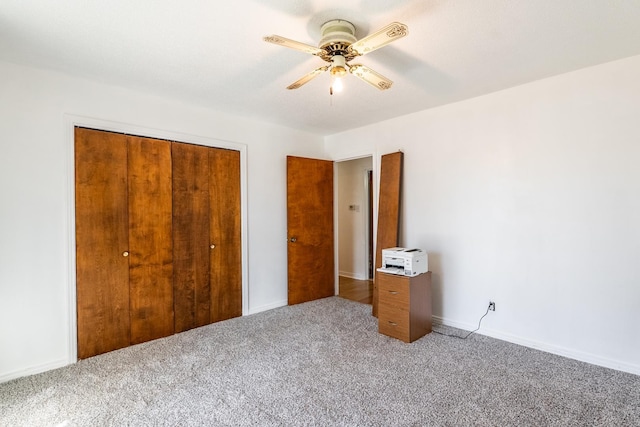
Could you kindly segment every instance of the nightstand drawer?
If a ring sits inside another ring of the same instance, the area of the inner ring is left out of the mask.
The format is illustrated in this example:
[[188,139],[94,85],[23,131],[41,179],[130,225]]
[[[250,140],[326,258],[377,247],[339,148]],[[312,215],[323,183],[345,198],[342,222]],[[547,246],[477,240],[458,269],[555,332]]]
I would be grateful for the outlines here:
[[409,310],[409,279],[404,277],[384,274],[378,274],[378,286],[379,304],[385,304]]
[[399,339],[406,342],[410,342],[410,312],[384,303],[379,303],[379,332],[386,335]]

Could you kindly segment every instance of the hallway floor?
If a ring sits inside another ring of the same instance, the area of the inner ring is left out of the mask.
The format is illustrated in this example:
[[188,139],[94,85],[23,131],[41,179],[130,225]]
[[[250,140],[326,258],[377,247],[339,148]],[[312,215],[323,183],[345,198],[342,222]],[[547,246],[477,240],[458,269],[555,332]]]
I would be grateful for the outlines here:
[[339,296],[349,300],[367,304],[372,304],[373,284],[373,280],[359,280],[341,276],[339,278]]

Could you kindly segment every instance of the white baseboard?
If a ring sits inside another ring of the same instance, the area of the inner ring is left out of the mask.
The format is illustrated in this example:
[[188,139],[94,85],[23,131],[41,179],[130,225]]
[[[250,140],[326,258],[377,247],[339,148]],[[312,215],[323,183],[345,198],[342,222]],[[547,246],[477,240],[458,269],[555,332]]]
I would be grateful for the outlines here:
[[339,276],[345,277],[357,280],[367,280],[367,278],[363,275],[350,272],[339,271]]
[[[547,343],[537,341],[506,333],[489,328],[482,328],[476,333],[527,347],[543,351],[565,357],[599,366],[630,373],[636,375],[640,375],[640,365],[628,363],[609,358],[602,357],[597,355]],[[478,326],[449,320],[438,316],[433,316],[433,323],[457,328],[469,331],[474,329]]]
[[276,308],[282,307],[288,305],[288,301],[286,300],[282,300],[284,301],[279,301],[272,303],[249,309],[249,315],[254,314],[261,312],[270,310]]
[[44,364],[30,367],[23,369],[2,374],[0,374],[0,383],[7,382],[19,378],[37,374],[69,365],[69,361],[65,358],[66,359],[61,359]]
[[[609,358],[598,356],[593,354],[524,338],[492,329],[481,328],[476,333],[516,344],[569,358],[591,364],[634,374],[640,376],[640,365],[628,363]],[[0,374],[0,383],[6,382],[19,378],[37,374],[69,365],[69,361],[65,358],[48,363],[2,374]],[[476,325],[469,324],[445,319],[439,316],[433,316],[433,324],[438,325],[450,326],[468,331],[475,329]],[[285,306],[289,303],[285,300],[250,309],[249,314],[253,314]]]

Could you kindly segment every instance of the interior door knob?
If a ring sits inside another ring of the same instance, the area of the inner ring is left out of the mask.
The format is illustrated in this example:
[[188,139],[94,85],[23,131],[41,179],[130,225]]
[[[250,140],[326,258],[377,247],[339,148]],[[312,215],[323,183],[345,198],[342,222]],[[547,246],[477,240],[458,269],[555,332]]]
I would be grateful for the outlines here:
[[129,252],[127,251],[125,251],[122,253],[123,257],[127,257],[129,256]]
[[211,244],[210,247],[212,249],[216,248],[215,247],[215,244]]
[[293,237],[290,239],[291,244],[292,243],[293,243],[297,242],[297,238]]

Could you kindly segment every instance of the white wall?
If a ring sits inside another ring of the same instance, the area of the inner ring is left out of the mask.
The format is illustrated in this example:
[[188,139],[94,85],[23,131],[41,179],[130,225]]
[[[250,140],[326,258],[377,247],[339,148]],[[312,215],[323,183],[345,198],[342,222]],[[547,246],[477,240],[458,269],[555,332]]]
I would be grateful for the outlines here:
[[0,129],[2,153],[0,157],[0,355],[0,381],[64,365],[69,363],[71,334],[69,327],[71,310],[69,302],[71,235],[69,212],[73,191],[71,187],[67,114],[121,123],[123,127],[134,126],[216,140],[244,145],[247,153],[249,313],[287,304],[286,267],[286,154],[323,158],[324,151],[321,137],[240,118],[194,106],[46,71],[0,62]]
[[402,148],[405,154],[402,245],[427,249],[434,280],[434,314],[447,324],[474,330],[490,299],[496,302],[497,310],[486,317],[479,332],[579,359],[640,374],[640,245],[640,55],[373,125],[326,138],[326,149],[333,159],[347,158],[353,150],[372,150],[376,156]]
[[640,323],[640,221],[640,122],[637,111],[640,104],[640,57],[633,57],[328,137],[324,148],[319,137],[166,99],[49,72],[0,62],[0,182],[0,381],[64,365],[69,362],[69,303],[68,299],[70,252],[69,204],[73,193],[69,185],[68,145],[65,113],[243,144],[247,146],[249,313],[286,304],[286,265],[272,262],[286,257],[285,155],[347,159],[370,153],[382,154],[402,148],[405,153],[403,245],[428,249],[434,278],[434,311],[445,323],[472,329],[492,298],[498,309],[483,321],[482,333],[626,371],[640,373],[640,341],[635,327]]
[[[366,179],[366,171],[372,169],[372,161],[371,156],[359,159],[341,162],[337,162],[337,187],[338,255],[339,275],[362,280],[368,279],[368,264],[366,255],[368,210],[366,189],[365,185]],[[356,208],[351,211],[350,206]]]

